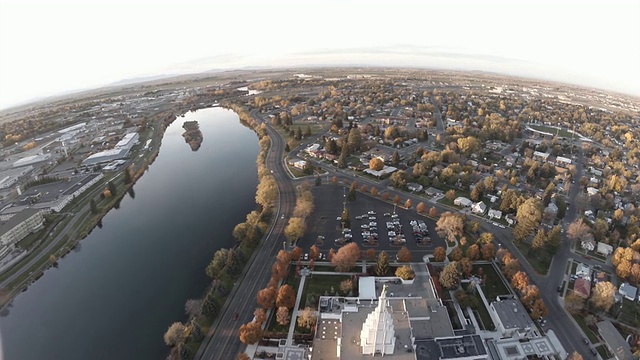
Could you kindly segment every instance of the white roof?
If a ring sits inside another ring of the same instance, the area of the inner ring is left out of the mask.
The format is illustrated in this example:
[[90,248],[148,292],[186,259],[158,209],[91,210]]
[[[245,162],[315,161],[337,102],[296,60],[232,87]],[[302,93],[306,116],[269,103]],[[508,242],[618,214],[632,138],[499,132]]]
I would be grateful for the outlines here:
[[626,283],[621,284],[619,289],[619,293],[624,296],[633,299],[635,299],[637,294],[637,289],[636,287],[629,284],[630,283],[624,282]]
[[557,156],[556,159],[558,161],[567,163],[571,164],[572,162],[572,160],[568,158],[560,156]]
[[537,151],[534,151],[534,156],[538,156],[546,158],[550,155],[549,153],[545,153]]
[[454,204],[458,204],[457,203],[461,204],[465,206],[469,205],[473,202],[471,200],[465,197],[459,197],[454,200]]
[[375,287],[375,277],[369,276],[371,277],[359,277],[359,299],[377,299]]

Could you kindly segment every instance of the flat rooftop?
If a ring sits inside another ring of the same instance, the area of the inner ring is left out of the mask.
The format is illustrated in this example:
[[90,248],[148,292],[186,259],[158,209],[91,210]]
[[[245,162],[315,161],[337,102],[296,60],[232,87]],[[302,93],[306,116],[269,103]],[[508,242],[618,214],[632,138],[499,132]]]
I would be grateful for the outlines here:
[[487,351],[483,344],[481,337],[478,335],[465,335],[460,337],[454,337],[442,339],[416,342],[416,358],[419,360],[445,359],[468,358],[487,358]]
[[495,301],[491,303],[500,319],[505,329],[522,329],[531,326],[532,321],[525,308],[519,300],[510,299],[499,301]]

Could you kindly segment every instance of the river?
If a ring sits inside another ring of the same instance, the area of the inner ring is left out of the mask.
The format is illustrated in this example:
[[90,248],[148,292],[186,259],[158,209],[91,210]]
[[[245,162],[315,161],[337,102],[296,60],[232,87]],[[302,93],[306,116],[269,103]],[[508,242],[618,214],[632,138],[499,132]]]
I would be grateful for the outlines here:
[[[235,113],[221,108],[211,108],[189,113],[173,122],[166,130],[158,157],[134,187],[135,197],[126,196],[117,210],[113,209],[104,217],[102,230],[97,228],[80,243],[79,251],[71,252],[26,291],[15,298],[7,316],[0,318],[0,329],[5,360],[163,359],[170,349],[163,343],[163,334],[171,323],[185,320],[184,304],[187,299],[200,297],[209,281],[204,270],[216,250],[233,245],[232,230],[256,206],[254,200],[257,177],[255,162],[259,149],[254,131],[241,125]],[[205,139],[197,152],[193,152],[182,137],[182,123],[189,120],[197,120]]]

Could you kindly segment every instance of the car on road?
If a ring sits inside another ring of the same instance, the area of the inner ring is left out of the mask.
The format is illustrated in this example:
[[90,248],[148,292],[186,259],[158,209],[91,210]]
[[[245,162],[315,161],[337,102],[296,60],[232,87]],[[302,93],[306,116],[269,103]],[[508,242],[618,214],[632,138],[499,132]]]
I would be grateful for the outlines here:
[[492,222],[492,225],[499,227],[499,224],[496,222]]
[[562,292],[562,285],[559,285],[557,288],[557,292],[560,292],[558,293]]
[[590,343],[589,339],[585,338],[582,339],[582,340],[584,344],[589,345]]
[[363,219],[363,216],[361,215],[355,217],[356,220],[360,220]]
[[392,215],[389,213],[384,213],[383,216],[385,217],[389,217]]
[[339,215],[336,219],[337,221],[341,221],[342,219]]
[[597,350],[595,348],[591,347],[590,346],[589,350],[593,356],[597,356],[598,354]]
[[371,215],[376,215],[376,212],[374,211],[368,211],[368,213],[366,214]]

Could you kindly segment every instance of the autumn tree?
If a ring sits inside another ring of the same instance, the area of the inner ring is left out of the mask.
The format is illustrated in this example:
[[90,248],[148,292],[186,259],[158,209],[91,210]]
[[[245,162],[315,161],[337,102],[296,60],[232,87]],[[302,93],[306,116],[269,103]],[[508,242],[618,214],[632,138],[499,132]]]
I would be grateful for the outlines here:
[[288,325],[290,321],[290,317],[289,310],[288,308],[283,306],[284,307],[279,307],[276,314],[276,320],[278,324],[284,326]]
[[608,311],[615,302],[615,295],[617,291],[616,287],[612,283],[607,281],[597,283],[592,292],[590,302],[594,309],[604,311]]
[[456,236],[461,236],[464,228],[464,221],[462,216],[450,212],[446,212],[441,215],[436,224],[436,230],[441,237],[445,237],[448,241],[452,242],[455,241]]
[[567,238],[572,241],[579,243],[590,238],[591,238],[591,230],[589,226],[583,222],[582,218],[578,218],[570,224],[567,228]]
[[427,207],[424,202],[420,202],[416,207],[416,211],[421,214],[426,212],[427,208]]
[[466,255],[467,258],[472,261],[478,260],[480,255],[480,249],[478,245],[477,244],[473,244],[467,248]]
[[454,261],[445,266],[440,275],[439,279],[442,286],[447,289],[451,289],[455,287],[459,284],[460,278],[460,273],[458,267],[457,262]]
[[278,291],[277,297],[275,303],[276,307],[280,307],[293,308],[295,304],[296,299],[296,295],[293,289],[290,285],[286,284],[280,287]]
[[410,209],[412,207],[412,203],[411,199],[407,199],[405,202],[405,208]]
[[581,354],[576,351],[575,351],[567,357],[566,360],[583,360],[583,358]]
[[270,309],[274,307],[277,295],[276,287],[270,286],[259,291],[257,295],[257,302],[262,308],[266,309]]
[[166,345],[173,347],[179,344],[183,344],[186,339],[188,335],[187,328],[184,324],[179,322],[174,322],[167,330],[164,335],[164,340]]
[[347,294],[353,290],[353,281],[350,279],[344,279],[340,284],[340,289],[343,293]]
[[434,218],[438,216],[438,212],[436,208],[435,207],[431,207],[429,211],[429,216],[433,218]]
[[241,342],[245,344],[254,344],[260,340],[263,335],[263,331],[261,325],[253,321],[246,324],[241,325],[239,333],[240,333],[239,337]]
[[387,273],[389,269],[389,258],[386,252],[385,251],[381,251],[378,256],[377,264],[376,269],[376,275],[381,276],[385,276]]
[[444,247],[443,247],[440,246],[435,248],[433,253],[435,262],[443,262],[446,258],[446,251]]
[[481,251],[483,260],[490,261],[494,259],[496,254],[496,250],[494,245],[491,243],[489,243],[482,246]]
[[318,259],[320,255],[320,251],[318,247],[316,245],[312,245],[309,251],[309,258],[312,259]]
[[459,260],[463,258],[463,253],[462,249],[458,246],[457,246],[451,251],[450,256],[453,261],[461,261]]
[[403,280],[410,280],[414,278],[415,277],[415,273],[411,268],[410,266],[404,266],[398,267],[396,270],[395,275]]
[[291,250],[290,255],[291,260],[296,261],[300,259],[303,254],[303,250],[301,247],[297,246],[295,246],[294,249]]
[[519,242],[523,241],[535,229],[539,228],[540,222],[542,218],[542,206],[540,200],[536,198],[529,198],[518,208],[516,216],[517,222],[516,226],[513,231],[514,239]]
[[341,247],[338,251],[333,257],[331,261],[336,268],[337,272],[342,272],[351,270],[359,259],[360,257],[360,249],[356,243],[349,243],[348,245]]
[[521,267],[518,259],[512,259],[504,264],[502,268],[503,273],[507,279],[512,279],[512,278],[517,272],[521,270]]
[[395,195],[393,199],[393,203],[397,205],[401,202],[401,199],[399,195]]
[[528,276],[525,272],[521,271],[519,271],[513,275],[511,282],[511,286],[515,289],[521,292],[524,289],[529,285],[529,280]]
[[536,319],[546,317],[548,314],[548,310],[544,302],[541,298],[539,298],[534,301],[530,308],[530,313],[532,318]]
[[298,314],[297,323],[299,327],[310,329],[314,326],[317,320],[317,316],[315,311],[311,308],[310,307],[306,307],[306,308],[299,312]]
[[369,165],[369,167],[371,170],[378,171],[382,170],[384,166],[384,162],[378,157],[374,157],[370,160]]
[[379,191],[378,190],[377,188],[373,187],[371,187],[370,192],[372,196],[377,196]]
[[448,190],[445,194],[445,197],[449,200],[453,202],[456,198],[457,197],[456,192],[455,190],[451,189],[452,190]]
[[401,262],[411,262],[412,258],[412,255],[408,248],[405,246],[404,246],[398,251],[397,256],[397,260]]
[[306,225],[304,219],[297,217],[290,218],[287,226],[284,231],[285,236],[292,244],[296,241],[303,236],[306,230]]
[[462,258],[458,263],[460,273],[465,275],[465,277],[469,277],[471,274],[473,267],[472,263],[471,262],[468,258]]

